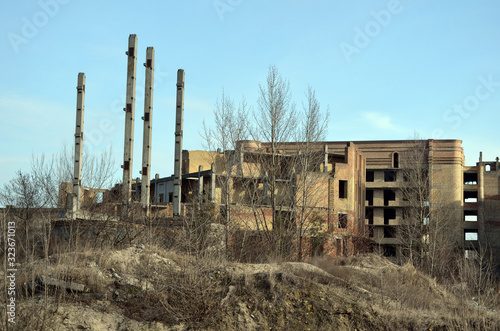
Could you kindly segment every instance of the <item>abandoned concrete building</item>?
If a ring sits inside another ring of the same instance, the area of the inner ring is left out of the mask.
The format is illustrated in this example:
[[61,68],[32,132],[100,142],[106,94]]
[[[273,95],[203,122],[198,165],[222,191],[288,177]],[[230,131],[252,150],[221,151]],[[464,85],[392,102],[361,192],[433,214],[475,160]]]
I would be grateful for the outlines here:
[[[95,190],[81,186],[84,105],[85,97],[85,73],[78,74],[75,140],[75,163],[73,181],[60,187],[59,208],[65,208],[73,219],[84,217],[82,212],[89,203],[110,202],[115,217],[129,217],[133,215],[163,217],[182,217],[208,203],[215,210],[223,223],[241,230],[265,233],[275,230],[293,232],[300,245],[299,254],[319,252],[335,255],[350,254],[368,249],[378,250],[386,256],[396,258],[404,253],[406,242],[402,233],[412,217],[421,231],[416,241],[429,242],[429,228],[440,219],[447,219],[439,235],[445,236],[464,251],[466,256],[482,253],[492,254],[495,264],[500,265],[500,160],[484,162],[481,156],[475,166],[466,166],[461,140],[415,140],[315,142],[305,147],[303,142],[281,142],[277,144],[255,141],[238,141],[234,150],[214,151],[187,151],[182,149],[185,75],[182,69],[177,70],[176,94],[174,174],[169,177],[151,176],[151,142],[153,115],[154,49],[147,47],[145,67],[146,72],[144,114],[142,118],[144,127],[141,176],[134,181],[132,176],[135,108],[135,81],[137,65],[137,36],[130,34],[127,52],[127,90],[125,108],[125,123],[123,168],[123,181],[110,191]],[[309,240],[308,246],[301,243],[306,238],[313,239],[322,236],[322,241]],[[417,181],[412,182],[412,174],[418,174]],[[432,213],[437,210],[445,214]]]
[[[475,254],[481,247],[493,253],[496,262],[500,263],[500,185],[499,161],[485,162],[480,158],[475,166],[465,166],[465,160],[460,140],[425,140],[420,141],[380,141],[322,142],[315,145],[316,150],[323,155],[310,170],[314,196],[308,198],[308,207],[325,220],[323,230],[332,234],[327,248],[333,255],[351,253],[360,248],[355,246],[356,238],[369,238],[373,246],[391,258],[400,254],[401,238],[397,236],[399,226],[404,219],[409,202],[404,196],[405,168],[410,160],[405,161],[409,151],[415,150],[415,144],[423,145],[424,165],[428,172],[429,201],[422,202],[428,207],[447,206],[447,233],[457,245],[465,250],[466,255]],[[255,218],[254,210],[256,205],[270,220],[269,175],[264,173],[264,159],[260,157],[270,149],[268,144],[254,141],[240,141],[236,150],[223,152],[183,151],[181,198],[184,206],[209,202],[222,206],[228,203],[240,226],[251,229],[271,228]],[[173,201],[173,177],[161,178],[157,177],[150,182],[152,205],[167,205]],[[276,193],[292,190],[293,200],[299,201],[300,190],[293,186],[300,182],[297,172],[294,176],[280,178]],[[298,155],[300,143],[284,143],[279,146],[281,156],[291,158]],[[229,166],[223,164],[224,154],[230,161]],[[224,195],[224,186],[227,182],[228,193]],[[423,225],[433,220],[423,219]],[[300,210],[300,203],[294,207]]]

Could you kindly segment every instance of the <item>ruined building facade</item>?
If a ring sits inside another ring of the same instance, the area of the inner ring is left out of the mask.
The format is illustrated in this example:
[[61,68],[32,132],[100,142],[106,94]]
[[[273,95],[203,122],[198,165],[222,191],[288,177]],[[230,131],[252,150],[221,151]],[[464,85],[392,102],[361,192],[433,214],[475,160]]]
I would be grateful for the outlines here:
[[[446,227],[446,234],[456,246],[466,250],[466,256],[479,251],[490,252],[500,265],[500,220],[497,215],[500,209],[500,194],[499,163],[481,161],[471,167],[466,166],[461,140],[424,140],[420,141],[380,141],[324,142],[313,144],[314,156],[305,168],[301,160],[305,158],[302,143],[281,143],[274,156],[279,167],[270,167],[272,156],[270,144],[253,141],[241,141],[234,151],[215,152],[199,151],[183,151],[182,178],[181,194],[184,205],[198,205],[208,202],[216,203],[223,211],[226,206],[232,215],[226,217],[243,229],[271,231],[277,218],[294,219],[293,231],[302,233],[304,238],[317,235],[319,231],[327,234],[321,251],[335,255],[352,253],[366,248],[366,238],[371,242],[371,249],[377,250],[390,257],[396,257],[402,254],[401,229],[412,203],[405,194],[405,188],[416,183],[408,183],[408,168],[416,167],[415,162],[423,163],[415,169],[424,169],[428,193],[421,203],[426,209],[445,209]],[[151,179],[152,205],[167,205],[172,201],[173,177],[161,178]],[[427,216],[421,220],[424,227],[435,221]],[[271,198],[272,194],[271,185],[274,189],[273,199],[279,206],[273,208]],[[313,220],[321,219],[320,225],[306,223]],[[420,154],[419,159],[413,159],[411,154]],[[269,172],[273,168],[274,178]]]

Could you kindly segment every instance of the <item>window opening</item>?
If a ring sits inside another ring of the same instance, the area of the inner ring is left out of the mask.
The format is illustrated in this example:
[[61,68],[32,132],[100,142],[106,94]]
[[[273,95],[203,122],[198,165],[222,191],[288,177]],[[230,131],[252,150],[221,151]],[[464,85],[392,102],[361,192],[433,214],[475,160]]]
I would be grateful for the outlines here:
[[396,171],[391,170],[388,170],[384,171],[384,181],[387,182],[395,182],[396,180]]
[[399,168],[399,155],[396,151],[394,154],[393,152],[393,167],[395,168]]
[[339,228],[347,228],[348,221],[347,214],[343,213],[339,213],[338,216]]
[[347,198],[347,181],[345,180],[339,180],[339,197],[340,199],[344,199]]
[[374,182],[374,171],[372,170],[367,170],[366,173],[366,182]]
[[396,192],[393,190],[384,190],[384,206],[389,206],[389,201],[395,201],[396,197]]
[[366,199],[368,202],[368,206],[373,206],[374,192],[373,190],[368,190],[367,188],[366,193]]

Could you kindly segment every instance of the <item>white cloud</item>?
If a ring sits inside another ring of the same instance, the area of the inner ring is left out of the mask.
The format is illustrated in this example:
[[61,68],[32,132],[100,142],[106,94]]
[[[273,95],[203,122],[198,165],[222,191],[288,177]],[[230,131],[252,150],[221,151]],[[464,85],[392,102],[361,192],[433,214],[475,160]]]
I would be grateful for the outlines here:
[[392,118],[390,116],[375,112],[362,112],[362,119],[370,125],[377,129],[385,131],[389,131],[395,133],[399,133],[404,131],[404,129],[396,125],[392,122]]

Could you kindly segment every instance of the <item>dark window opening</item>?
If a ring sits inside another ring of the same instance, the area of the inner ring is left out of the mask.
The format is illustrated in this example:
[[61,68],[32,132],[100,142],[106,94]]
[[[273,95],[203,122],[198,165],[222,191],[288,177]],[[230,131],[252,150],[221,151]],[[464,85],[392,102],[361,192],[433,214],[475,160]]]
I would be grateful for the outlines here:
[[371,206],[373,206],[374,192],[373,190],[366,190],[366,200],[368,201],[368,205]]
[[173,192],[169,193],[168,197],[168,201],[169,203],[173,202],[173,193],[171,193]]
[[347,214],[339,213],[338,216],[338,224],[339,228],[347,228],[348,220]]
[[389,227],[384,227],[384,238],[395,238],[396,236],[396,228],[391,226],[387,226]]
[[163,194],[159,194],[159,201],[157,202],[162,203],[164,202],[164,194],[162,193]]
[[389,206],[389,201],[395,201],[396,197],[396,192],[393,190],[384,190],[384,206]]
[[464,202],[467,203],[473,203],[477,202],[477,200],[478,196],[477,191],[464,191]]
[[390,170],[386,170],[388,171],[384,171],[384,181],[387,182],[395,182],[396,180],[396,171]]
[[369,233],[369,237],[372,238],[374,237],[374,227],[375,226],[371,225],[368,227]]
[[368,221],[368,224],[371,225],[373,224],[373,208],[365,208],[365,216]]
[[396,209],[390,208],[386,208],[388,209],[384,209],[384,223],[385,225],[389,225],[389,220],[394,219],[396,219]]
[[366,182],[374,182],[374,171],[372,170],[367,170],[366,173]]
[[467,185],[477,185],[478,178],[478,174],[476,173],[464,173],[464,184]]
[[384,245],[383,248],[383,255],[386,257],[396,257],[396,250],[395,246],[391,245]]
[[347,198],[347,181],[345,180],[339,180],[339,197],[340,199],[344,199]]
[[393,167],[395,168],[399,168],[399,155],[396,151],[394,154],[393,152]]

